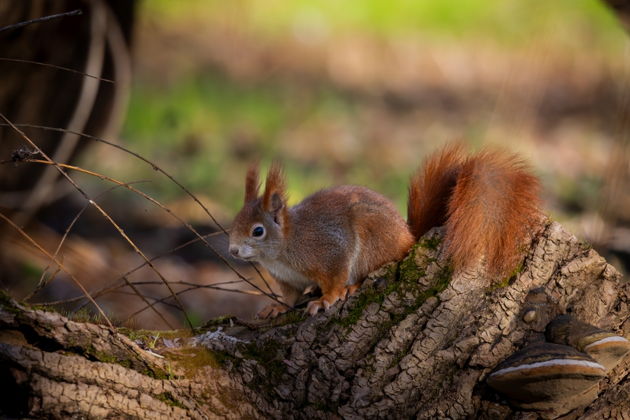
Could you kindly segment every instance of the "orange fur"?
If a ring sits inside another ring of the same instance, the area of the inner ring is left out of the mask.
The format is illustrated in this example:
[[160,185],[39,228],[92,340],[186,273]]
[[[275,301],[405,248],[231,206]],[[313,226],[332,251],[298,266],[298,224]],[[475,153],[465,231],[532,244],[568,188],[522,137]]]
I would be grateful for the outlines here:
[[255,200],[258,198],[260,185],[259,182],[259,171],[257,163],[250,166],[248,170],[246,175],[245,188],[245,193],[244,202],[247,203]]
[[265,190],[263,194],[261,204],[263,210],[274,214],[277,221],[282,225],[282,229],[285,236],[287,236],[292,226],[287,222],[288,218],[288,210],[284,172],[281,164],[277,162],[273,162],[267,174],[265,186]]
[[450,146],[428,160],[425,168],[412,179],[408,204],[410,228],[416,239],[433,226],[446,225],[446,252],[453,262],[456,269],[465,269],[477,262],[483,256],[486,260],[488,273],[494,276],[503,276],[513,269],[521,256],[521,247],[531,232],[540,222],[539,181],[528,172],[527,166],[515,156],[497,151],[484,151],[465,159],[459,146]]
[[506,275],[508,271],[513,270],[522,253],[520,249],[529,234],[540,221],[539,180],[529,173],[527,166],[514,155],[485,151],[468,158],[463,166],[448,206],[448,220],[446,226],[447,249],[456,267],[465,268],[473,263],[481,255],[485,256],[490,273],[496,275]]
[[315,314],[321,309],[327,309],[339,300],[343,300],[347,297],[348,289],[345,285],[348,277],[348,269],[341,269],[333,275],[335,276],[329,276],[322,272],[316,272],[313,278],[322,290],[322,296],[318,299],[313,300],[308,303],[307,310],[311,315]]
[[262,199],[262,207],[267,211],[272,211],[272,204],[273,195],[276,193],[281,200],[281,202],[286,204],[285,181],[282,167],[278,162],[274,162],[271,166],[267,175],[265,186],[265,190]]
[[425,160],[424,165],[411,179],[409,187],[408,210],[408,222],[411,232],[415,238],[419,238],[431,228],[445,224],[447,215],[446,208],[459,174],[464,160],[462,147],[458,145],[450,145]]

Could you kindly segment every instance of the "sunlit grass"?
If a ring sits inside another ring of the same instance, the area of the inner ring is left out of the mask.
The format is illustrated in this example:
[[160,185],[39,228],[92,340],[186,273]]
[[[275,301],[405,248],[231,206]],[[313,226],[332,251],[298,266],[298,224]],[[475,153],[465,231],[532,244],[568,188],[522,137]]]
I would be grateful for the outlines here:
[[390,37],[403,36],[420,36],[458,40],[483,39],[499,44],[514,46],[525,45],[541,39],[567,47],[578,48],[588,46],[609,49],[613,52],[619,52],[621,47],[620,35],[623,31],[616,22],[616,18],[601,0],[534,0],[525,2],[516,0],[457,0],[453,2],[438,0],[349,0],[341,2],[336,0],[236,0],[227,2],[220,0],[190,0],[183,2],[167,0],[146,1],[144,11],[162,21],[171,22],[193,19],[197,22],[237,22],[249,30],[277,36],[285,36],[293,32],[305,32],[307,36],[333,36],[350,32]]
[[[260,159],[264,166],[274,159],[282,160],[282,151],[278,149],[280,141],[279,135],[289,127],[309,120],[345,118],[349,115],[351,106],[344,98],[325,88],[315,88],[301,95],[296,95],[291,86],[273,84],[242,86],[218,75],[207,76],[183,80],[166,89],[157,91],[152,87],[139,84],[135,87],[122,137],[129,140],[134,150],[150,156],[177,174],[186,185],[195,191],[211,195],[214,199],[232,209],[238,208],[242,199],[242,179],[246,168],[244,163]],[[304,197],[306,188],[319,189],[332,180],[320,173],[324,168],[303,168],[300,174],[296,166],[289,163],[286,169],[301,187],[290,190],[292,198],[298,200]],[[127,167],[128,176],[140,179],[151,171],[141,167]],[[172,198],[180,192],[167,183],[157,187],[163,195]]]
[[[242,201],[242,178],[249,163],[260,158],[265,167],[273,159],[284,161],[289,180],[289,192],[293,203],[319,188],[338,183],[355,183],[367,185],[391,197],[403,210],[410,167],[383,164],[379,159],[380,150],[361,150],[343,162],[327,159],[326,150],[311,159],[291,148],[294,133],[314,132],[313,143],[336,127],[346,134],[338,136],[362,137],[357,100],[331,86],[313,85],[277,79],[254,83],[233,80],[227,75],[208,69],[198,73],[184,73],[163,86],[138,74],[122,136],[130,147],[160,163],[194,192],[206,195],[233,213]],[[626,37],[612,13],[598,0],[517,1],[513,0],[460,0],[453,2],[438,0],[350,0],[346,1],[210,0],[148,0],[142,3],[141,17],[155,25],[184,27],[193,32],[205,26],[220,25],[267,39],[295,39],[307,42],[333,42],[336,37],[347,35],[386,40],[412,39],[416,42],[438,45],[443,42],[468,50],[482,44],[500,51],[544,50],[546,55],[564,51],[589,51],[612,62],[624,52]],[[474,122],[464,129],[468,140],[475,144],[484,143],[488,124],[496,125],[497,121],[488,119]],[[169,182],[156,182],[147,187],[164,200],[174,199],[182,194]],[[152,171],[130,162],[123,165],[126,178],[130,180],[145,179]],[[422,157],[417,148],[409,153],[416,153],[418,163]],[[450,141],[455,138],[436,139],[436,142]]]

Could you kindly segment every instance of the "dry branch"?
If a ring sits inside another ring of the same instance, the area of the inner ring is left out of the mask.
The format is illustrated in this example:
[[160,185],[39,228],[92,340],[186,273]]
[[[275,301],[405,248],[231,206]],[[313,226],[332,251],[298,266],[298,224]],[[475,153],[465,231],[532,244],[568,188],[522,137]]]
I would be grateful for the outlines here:
[[[56,162],[29,158],[27,158],[22,161],[27,162],[51,165],[56,165],[62,168],[76,171],[93,176],[125,188],[155,205],[167,213],[176,220],[197,237],[203,244],[217,255],[223,264],[239,275],[242,281],[246,282],[257,290],[262,294],[277,302],[282,303],[271,291],[268,293],[251,281],[240,274],[236,268],[226,259],[212,247],[205,237],[200,234],[191,224],[183,219],[159,201],[147,194],[135,188],[128,183],[123,182],[103,174],[98,173],[74,165],[70,165]],[[145,264],[148,265],[152,264],[151,260],[145,260]]]
[[32,24],[45,22],[51,20],[57,19],[62,17],[75,16],[81,15],[82,11],[80,9],[76,9],[71,11],[62,13],[44,16],[26,21],[20,22],[13,24],[0,27],[0,31],[11,30],[17,29]]
[[[144,162],[149,165],[156,171],[160,172],[197,203],[213,222],[225,235],[229,235],[227,230],[220,224],[205,205],[187,188],[159,166],[150,160],[139,154],[122,146],[106,140],[102,138],[77,131],[60,128],[29,124],[14,124],[3,116],[6,123],[0,123],[0,126],[6,125],[14,128],[18,127],[31,128],[72,134],[104,144],[122,151]],[[252,263],[250,263],[263,283],[269,291],[268,295],[242,275],[217,251],[212,246],[206,242],[206,246],[231,270],[242,280],[265,294],[273,300],[281,304],[285,304],[282,301],[278,300],[269,284],[258,268]]]
[[50,162],[55,168],[83,197],[90,204],[99,211],[104,218],[110,223],[135,251],[139,255],[144,259],[147,264],[158,276],[162,281],[180,308],[189,326],[192,328],[193,326],[184,306],[167,281],[164,277],[150,261],[144,253],[131,239],[124,231],[99,204],[92,200],[88,195],[64,170],[60,165],[52,159],[41,149],[22,131],[9,120],[4,114],[0,113],[0,117],[28,144],[39,154],[45,158],[47,162]]

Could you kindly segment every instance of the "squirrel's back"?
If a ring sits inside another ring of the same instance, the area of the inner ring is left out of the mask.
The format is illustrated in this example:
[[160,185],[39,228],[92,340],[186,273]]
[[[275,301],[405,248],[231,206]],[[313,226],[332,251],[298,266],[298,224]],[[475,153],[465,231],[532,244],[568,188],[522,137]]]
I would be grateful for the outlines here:
[[[296,259],[304,264],[315,248],[319,265],[323,259],[330,263],[330,270],[338,269],[338,265],[347,263],[351,272],[351,283],[363,277],[386,262],[398,260],[402,258],[414,242],[414,238],[405,222],[391,201],[380,194],[362,186],[345,185],[317,191],[289,210],[289,216],[293,226],[299,226],[299,230],[290,233],[287,249],[298,255],[290,255],[288,259]],[[345,254],[339,258],[334,258],[339,254]]]

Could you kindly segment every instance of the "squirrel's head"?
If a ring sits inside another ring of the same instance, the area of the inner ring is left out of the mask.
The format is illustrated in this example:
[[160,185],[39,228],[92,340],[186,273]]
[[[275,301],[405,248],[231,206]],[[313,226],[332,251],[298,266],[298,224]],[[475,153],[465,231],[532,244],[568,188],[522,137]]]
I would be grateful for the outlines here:
[[259,190],[258,169],[257,165],[251,166],[246,175],[244,205],[234,220],[229,237],[229,250],[233,257],[245,260],[259,261],[267,259],[271,260],[276,259],[283,245],[288,229],[288,214],[286,202],[284,177],[280,164],[274,163],[270,169],[266,179],[264,195],[259,196]]

